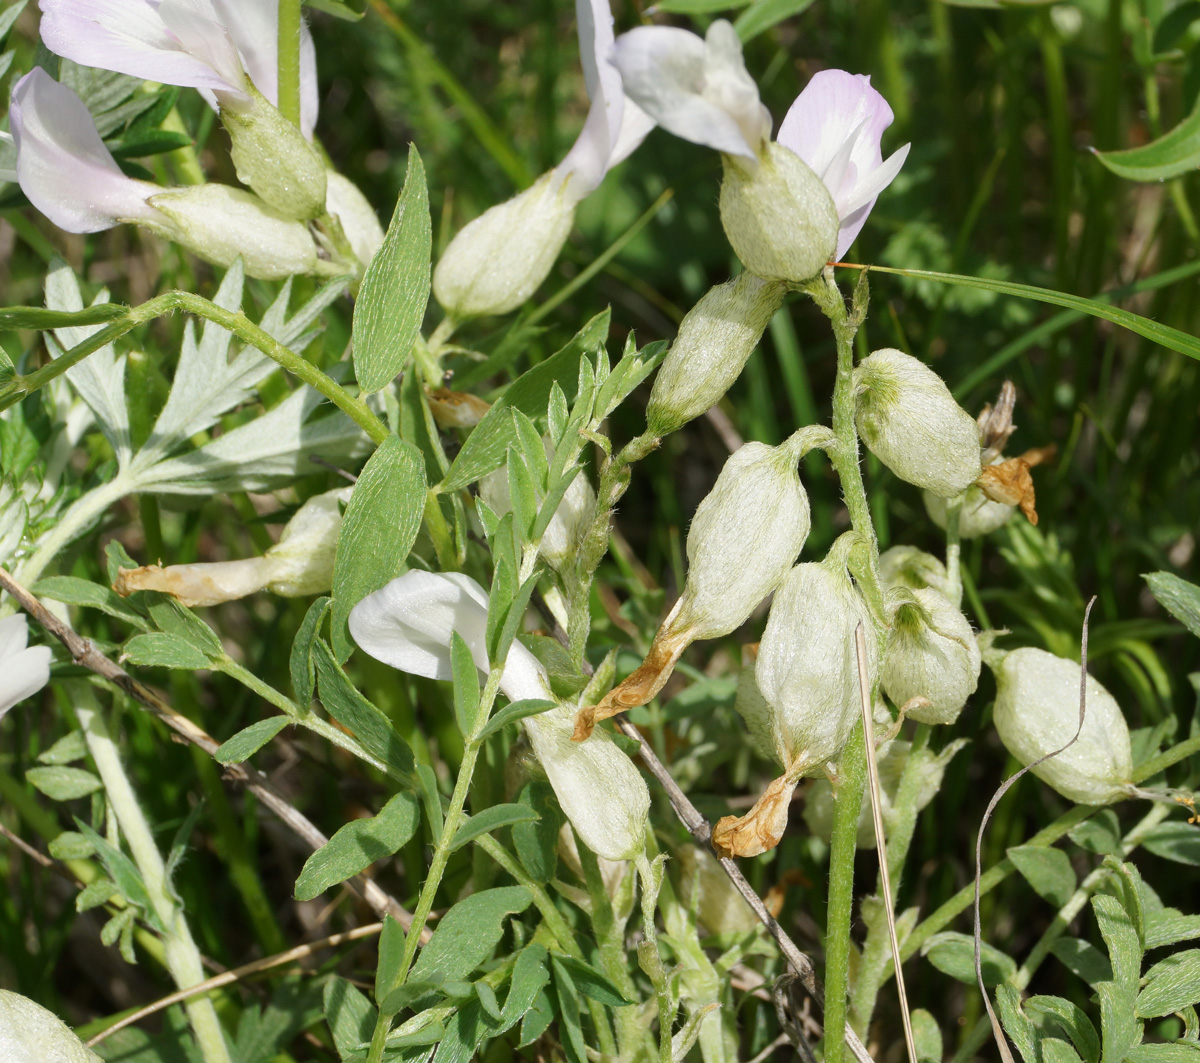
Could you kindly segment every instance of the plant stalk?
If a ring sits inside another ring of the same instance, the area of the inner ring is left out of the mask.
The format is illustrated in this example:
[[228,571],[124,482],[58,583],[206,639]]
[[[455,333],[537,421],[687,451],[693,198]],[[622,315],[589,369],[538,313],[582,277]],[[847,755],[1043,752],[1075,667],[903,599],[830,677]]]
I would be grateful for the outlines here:
[[[115,816],[143,880],[155,914],[164,928],[163,941],[166,965],[179,989],[188,989],[206,980],[200,955],[183,913],[174,900],[167,880],[165,864],[154,840],[153,834],[122,765],[116,744],[109,732],[94,692],[88,683],[71,684],[76,712],[90,752],[104,785],[109,806]],[[231,1063],[231,1058],[212,1001],[206,998],[193,998],[184,1005],[205,1063]]]
[[278,93],[278,108],[287,120],[297,127],[300,123],[301,97],[300,77],[301,11],[301,0],[278,0],[277,59]]

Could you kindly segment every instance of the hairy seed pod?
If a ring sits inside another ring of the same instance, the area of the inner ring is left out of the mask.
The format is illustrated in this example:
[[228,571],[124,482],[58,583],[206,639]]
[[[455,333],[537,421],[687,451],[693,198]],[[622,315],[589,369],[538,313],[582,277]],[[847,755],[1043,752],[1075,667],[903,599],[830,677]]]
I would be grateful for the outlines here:
[[[991,500],[975,485],[967,489],[960,513],[959,524],[959,535],[961,539],[975,538],[995,531],[1006,524],[1017,511],[1017,506]],[[938,527],[945,529],[948,522],[947,513],[948,499],[925,490],[923,499],[927,513]]]
[[734,279],[709,290],[684,318],[677,336],[659,370],[653,386],[647,410],[647,423],[651,432],[662,438],[718,403],[738,377],[770,321],[782,303],[785,289],[782,283],[765,280],[747,271]]
[[100,1063],[100,1057],[86,1047],[77,1035],[55,1014],[28,998],[8,990],[0,990],[0,1058],[10,1063]]
[[768,143],[756,163],[731,155],[723,155],[724,173],[720,195],[720,217],[730,244],[747,269],[762,278],[790,283],[800,283],[814,278],[835,255],[839,226],[838,212],[828,189],[814,171],[794,153],[778,143]]
[[981,473],[981,465],[978,423],[955,400],[939,376],[916,358],[894,349],[881,349],[862,360],[853,372],[856,392],[856,420],[862,440],[875,455],[900,478],[943,497],[952,497],[967,489]]
[[900,545],[883,552],[879,558],[879,571],[881,582],[889,589],[905,588],[911,590],[931,588],[953,600],[954,591],[942,561],[933,555],[907,545]]
[[[1069,743],[1079,724],[1080,664],[1035,648],[1020,648],[1005,655],[998,662],[988,661],[996,675],[998,689],[993,716],[996,728],[1007,749],[1025,766]],[[1086,714],[1078,740],[1061,753],[1032,768],[1033,773],[1065,797],[1080,804],[1102,805],[1127,797],[1132,779],[1132,758],[1129,731],[1118,703],[1099,682],[1089,676],[1086,681]]]
[[929,587],[905,592],[893,605],[892,622],[881,672],[882,689],[898,705],[904,705],[912,699],[920,697],[931,703],[909,710],[908,717],[925,724],[950,724],[956,720],[970,695],[975,692],[981,667],[980,652],[970,625],[960,611],[941,593]]

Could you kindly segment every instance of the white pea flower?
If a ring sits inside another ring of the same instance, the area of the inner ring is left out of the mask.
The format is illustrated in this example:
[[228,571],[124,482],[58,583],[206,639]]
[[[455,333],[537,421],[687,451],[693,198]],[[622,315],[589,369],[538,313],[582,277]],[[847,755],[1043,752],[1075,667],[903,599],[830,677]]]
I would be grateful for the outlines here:
[[[40,33],[48,49],[81,65],[113,70],[150,81],[199,89],[212,106],[236,107],[250,103],[245,83],[247,74],[255,87],[271,104],[278,104],[278,0],[38,0],[42,13]],[[300,49],[300,127],[306,138],[311,138],[318,111],[315,51],[308,27],[302,23]]]
[[35,694],[45,686],[49,679],[49,667],[51,659],[51,649],[47,646],[27,647],[28,633],[27,621],[23,614],[16,614],[0,620],[0,718],[19,701]]
[[76,1033],[55,1014],[29,998],[7,990],[0,990],[0,1058],[9,1063],[100,1063],[100,1057],[85,1046]]
[[278,6],[273,0],[60,0],[41,0],[43,40],[52,51],[82,65],[107,69],[158,82],[198,88],[218,108],[231,141],[231,154],[239,179],[284,216],[301,220],[318,217],[325,212],[326,180],[323,160],[309,142],[316,113],[315,59],[309,34],[302,39],[302,120],[308,120],[304,131],[297,129],[275,108]]
[[[349,626],[356,643],[371,656],[398,669],[427,678],[452,679],[451,636],[456,631],[466,643],[481,674],[489,671],[486,647],[488,594],[477,582],[462,573],[434,573],[411,570],[362,600],[350,611]],[[575,708],[566,704],[523,721],[534,751],[577,835],[598,855],[610,860],[627,860],[642,851],[649,806],[648,788],[634,765],[607,735],[582,745],[571,742]],[[523,644],[513,641],[505,662],[499,689],[511,700],[553,699],[544,667]]]
[[13,89],[10,116],[17,154],[15,174],[31,203],[64,231],[81,233],[96,232],[127,222],[141,225],[218,265],[228,267],[241,255],[248,274],[263,279],[282,279],[297,273],[339,274],[347,269],[343,263],[320,259],[306,225],[277,212],[253,194],[217,183],[169,189],[124,175],[101,140],[87,107],[70,88],[57,82],[39,67],[19,80]]
[[[987,662],[995,674],[998,687],[993,720],[1000,738],[1011,753],[1026,767],[1069,743],[1079,726],[1080,664],[1028,646],[1005,654],[993,650],[987,654]],[[1102,805],[1127,797],[1132,789],[1132,757],[1130,735],[1120,706],[1101,683],[1087,676],[1085,718],[1077,742],[1030,770],[1064,797],[1079,804]]]
[[778,448],[755,442],[745,444],[728,459],[710,493],[702,500],[695,513],[686,543],[689,568],[683,593],[659,629],[643,664],[595,706],[586,707],[579,715],[575,738],[585,740],[597,722],[649,701],[663,688],[682,652],[695,640],[717,638],[735,631],[787,575],[802,548],[810,527],[809,503],[798,474],[798,461],[812,444],[813,433],[802,430]]
[[832,258],[844,254],[863,225],[880,191],[892,181],[907,155],[907,145],[883,163],[879,141],[893,114],[866,77],[828,70],[815,76],[791,107],[774,144],[770,140],[771,121],[744,66],[739,38],[730,23],[717,19],[703,38],[682,29],[640,26],[617,40],[612,60],[622,74],[627,93],[661,125],[682,138],[722,151],[726,171],[721,194],[721,216],[729,240],[747,268],[763,277],[795,283],[807,282]]
[[607,0],[575,0],[582,66],[591,104],[582,132],[563,161],[518,195],[491,208],[462,229],[451,242],[433,272],[433,293],[444,309],[458,319],[506,313],[523,304],[545,280],[571,230],[578,204],[599,186],[605,174],[633,151],[653,126],[653,121],[624,95],[620,77],[607,60],[614,40],[612,15]]

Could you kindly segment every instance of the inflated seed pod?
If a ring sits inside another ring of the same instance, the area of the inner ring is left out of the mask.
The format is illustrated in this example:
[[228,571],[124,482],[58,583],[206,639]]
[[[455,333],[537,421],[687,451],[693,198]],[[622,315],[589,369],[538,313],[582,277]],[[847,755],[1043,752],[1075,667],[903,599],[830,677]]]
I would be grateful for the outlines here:
[[[1037,648],[1022,648],[1008,653],[996,662],[988,661],[996,676],[998,688],[993,719],[1003,744],[1026,767],[1069,742],[1078,727],[1079,709],[1080,664]],[[1121,709],[1110,693],[1090,675],[1086,681],[1086,717],[1077,741],[1061,753],[1032,768],[1033,773],[1065,797],[1080,804],[1102,805],[1127,797],[1132,783],[1132,758],[1129,731]]]
[[735,382],[774,314],[782,304],[785,289],[782,283],[765,280],[747,271],[730,281],[711,288],[683,319],[677,336],[656,376],[647,409],[647,427],[657,436],[665,436],[714,406]]
[[784,774],[772,783],[745,817],[723,817],[714,830],[713,843],[723,855],[754,856],[775,846],[786,828],[792,793],[801,777],[820,773],[843,749],[861,712],[855,634],[860,621],[868,633],[868,677],[874,677],[878,669],[869,610],[845,567],[852,540],[844,535],[823,562],[795,565],[776,593],[760,647],[755,672],[758,688],[770,712],[757,726],[763,742],[774,742],[777,758],[784,766]]
[[903,592],[892,607],[892,622],[881,671],[882,689],[900,707],[915,698],[924,698],[928,703],[909,709],[908,716],[922,724],[953,724],[976,687],[981,667],[980,652],[970,625],[962,614],[943,594],[929,587]]
[[976,420],[957,404],[942,379],[921,361],[896,349],[883,349],[870,354],[853,370],[856,393],[856,422],[863,441],[880,460],[900,478],[941,496],[952,497],[967,489],[981,473],[979,429]]
[[836,206],[824,182],[798,155],[778,143],[769,142],[756,161],[723,154],[724,174],[720,194],[720,217],[730,244],[748,271],[770,280],[797,284],[814,278],[835,255],[839,224]]
[[683,902],[690,907],[695,902],[699,923],[711,933],[743,935],[752,932],[761,925],[757,917],[717,861],[707,849],[690,844],[681,847],[676,854],[680,867],[679,877]]
[[8,1063],[100,1063],[100,1057],[86,1047],[77,1035],[58,1016],[25,996],[6,990],[0,990],[0,1059]]
[[464,227],[452,240],[433,272],[432,291],[445,311],[459,319],[507,313],[524,303],[547,277],[573,225],[578,198],[568,192],[568,177],[552,169],[519,195],[489,209]]
[[587,737],[595,723],[651,700],[664,685],[681,653],[695,640],[722,637],[739,627],[784,578],[805,542],[811,521],[808,500],[798,475],[798,460],[809,444],[803,430],[777,448],[754,442],[745,444],[728,459],[711,492],[698,506],[687,538],[688,574],[683,593],[659,630],[643,664],[598,704],[582,710],[576,732],[577,741]]

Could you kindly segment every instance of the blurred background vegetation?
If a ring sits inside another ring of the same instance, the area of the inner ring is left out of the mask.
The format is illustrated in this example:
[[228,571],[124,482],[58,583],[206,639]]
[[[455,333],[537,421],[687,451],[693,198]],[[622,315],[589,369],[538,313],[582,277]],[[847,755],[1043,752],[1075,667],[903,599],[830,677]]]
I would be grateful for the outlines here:
[[[1188,116],[1200,86],[1200,23],[1183,17],[1173,39],[1159,30],[1174,5],[1156,0],[1093,0],[1061,5],[949,6],[937,0],[817,0],[747,41],[745,61],[777,123],[809,76],[829,66],[867,74],[896,111],[884,154],[911,140],[911,156],[846,260],[1005,278],[1087,296],[1122,289],[1121,305],[1194,334],[1200,331],[1195,175],[1145,185],[1117,179],[1089,153],[1143,144]],[[1195,726],[1197,646],[1149,597],[1140,574],[1165,569],[1196,581],[1195,537],[1200,526],[1200,366],[1104,323],[990,293],[876,273],[865,344],[898,347],[929,361],[973,414],[1011,377],[1019,391],[1011,453],[1056,443],[1058,457],[1035,472],[1039,526],[1019,523],[966,547],[967,615],[977,627],[1009,627],[1013,641],[1076,656],[1084,603],[1093,593],[1092,670],[1117,696],[1134,728],[1167,722],[1180,738]],[[587,113],[570,0],[371,0],[361,23],[311,15],[321,83],[320,139],[337,166],[361,186],[386,222],[403,181],[408,142],[418,145],[429,175],[436,253],[467,220],[519,190],[564,155]],[[592,313],[613,306],[612,354],[630,330],[641,343],[668,338],[697,297],[737,268],[718,221],[719,157],[658,131],[584,205],[568,249],[533,305],[552,297],[617,241],[627,240],[606,267],[535,321],[488,320],[469,327],[461,341],[484,354],[506,349],[510,364],[482,380],[471,357],[452,359],[457,381],[484,395],[559,347]],[[827,323],[802,297],[791,297],[715,418],[694,421],[636,470],[596,599],[592,660],[618,644],[629,668],[682,583],[687,522],[737,438],[779,442],[799,425],[828,419],[835,360]],[[289,900],[304,854],[240,796],[231,797],[204,756],[164,741],[155,723],[130,711],[122,720],[140,792],[168,840],[200,793],[205,801],[178,884],[204,952],[227,966],[344,922],[347,912]],[[95,925],[74,912],[69,893],[4,849],[7,889],[0,894],[0,979],[80,1022],[159,995],[96,941]],[[766,610],[733,639],[696,646],[661,704],[636,715],[705,812],[716,815],[770,777],[744,748],[730,702],[739,644],[758,638]],[[50,255],[63,254],[89,284],[134,302],[172,286],[214,289],[210,268],[128,227],[86,239],[64,234],[10,196],[0,217],[0,279],[6,304],[35,303]],[[899,900],[927,912],[968,881],[974,833],[987,795],[1012,768],[988,724],[994,685],[987,673],[954,732],[973,739],[921,820]],[[337,480],[321,469],[279,497],[162,504],[161,514],[133,504],[110,514],[101,539],[117,535],[138,560],[172,563],[246,556],[261,549],[298,501]],[[260,762],[327,831],[380,801],[378,781],[331,750],[285,732]],[[411,733],[414,746],[452,777],[460,743],[443,689],[357,659],[362,686]],[[793,881],[781,919],[803,946],[819,952],[825,854],[798,817],[777,852],[746,864],[758,887]],[[207,617],[260,675],[286,689],[287,650],[307,604],[262,597],[207,611]],[[0,763],[2,792],[30,836],[63,828],[23,780],[24,769],[66,728],[53,714],[13,713]],[[254,697],[225,678],[159,673],[175,704],[223,739],[260,716]],[[868,487],[884,547],[904,543],[943,552],[917,492],[868,457]],[[984,902],[986,937],[1020,958],[1054,914],[1015,876]],[[1006,799],[991,829],[985,866],[1068,806],[1030,776]],[[981,1013],[978,996],[917,959],[909,963],[912,1001],[935,1012],[953,1050],[955,1029]],[[819,456],[803,466],[815,519],[805,558],[817,559],[847,522],[832,472]],[[233,179],[223,135],[195,93],[178,104],[211,176]],[[675,0],[691,17],[613,0],[619,31],[651,18],[700,29],[720,13],[709,0]],[[1195,877],[1149,854],[1138,863],[1168,904],[1192,905]],[[497,738],[472,796],[478,807],[503,798],[511,750]],[[351,307],[341,303],[309,355],[327,365],[343,357]],[[424,860],[415,841],[397,867],[379,872],[402,900],[416,895]],[[62,570],[99,578],[103,556],[93,536],[78,543]],[[144,407],[164,399],[171,366],[152,354],[142,375]],[[181,322],[164,319],[141,336],[147,351],[176,351]],[[615,440],[641,432],[646,389],[619,415]],[[37,12],[25,11],[15,71],[33,62]],[[1080,996],[1061,967],[1045,968],[1031,988]],[[107,455],[97,445],[77,460],[85,475],[103,477]],[[748,1029],[773,1023],[770,1006],[752,1000],[742,1017]],[[473,871],[466,852],[447,878],[448,898]],[[344,961],[343,971],[371,969],[366,949]],[[874,882],[875,856],[860,859],[860,882]],[[17,335],[0,337],[14,359],[23,353]],[[260,307],[274,288],[251,282]],[[95,637],[120,638],[91,616]],[[1126,829],[1142,813],[1116,808]]]

